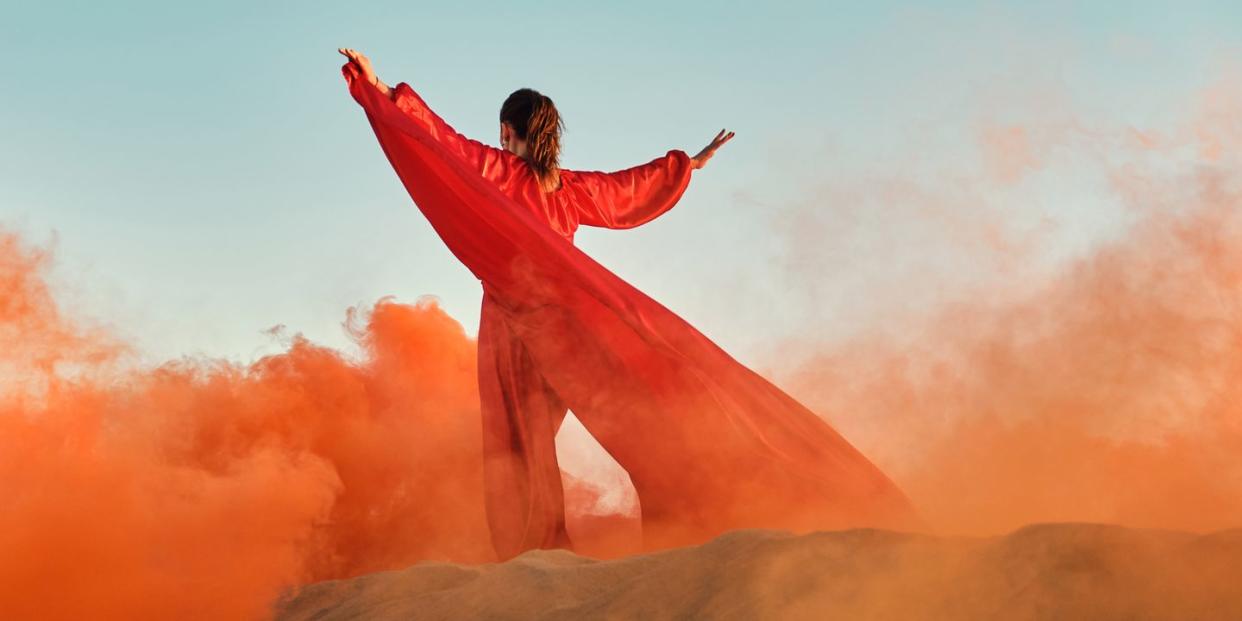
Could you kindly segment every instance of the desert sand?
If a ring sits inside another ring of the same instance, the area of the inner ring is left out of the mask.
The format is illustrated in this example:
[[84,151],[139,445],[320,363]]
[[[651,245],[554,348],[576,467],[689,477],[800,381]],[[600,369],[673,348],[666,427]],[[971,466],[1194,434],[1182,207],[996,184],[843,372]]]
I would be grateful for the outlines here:
[[1095,524],[1033,524],[997,538],[945,537],[865,529],[793,535],[784,531],[744,530],[731,532],[698,546],[612,560],[595,560],[562,550],[533,550],[504,563],[475,565],[423,562],[402,570],[311,584],[291,590],[276,604],[279,621],[312,621],[424,619],[1128,619],[1242,619],[1242,528],[1203,535]]

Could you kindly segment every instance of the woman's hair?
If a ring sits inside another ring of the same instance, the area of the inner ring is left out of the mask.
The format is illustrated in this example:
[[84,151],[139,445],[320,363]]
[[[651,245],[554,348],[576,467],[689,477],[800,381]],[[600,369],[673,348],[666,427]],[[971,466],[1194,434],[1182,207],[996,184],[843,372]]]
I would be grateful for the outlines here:
[[560,138],[564,125],[551,99],[535,90],[528,88],[521,88],[510,94],[500,109],[500,121],[510,123],[519,138],[527,141],[532,169],[545,191],[555,188],[559,179]]

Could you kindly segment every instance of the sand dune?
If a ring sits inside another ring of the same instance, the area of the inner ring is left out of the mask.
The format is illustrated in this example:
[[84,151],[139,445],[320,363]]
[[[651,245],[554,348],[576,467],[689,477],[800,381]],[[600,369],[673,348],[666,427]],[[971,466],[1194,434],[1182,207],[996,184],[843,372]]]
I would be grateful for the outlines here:
[[277,607],[279,621],[369,619],[955,619],[1242,619],[1242,528],[1205,535],[1091,524],[1040,524],[994,538],[948,538],[865,529],[794,536],[780,531],[734,531],[700,546],[603,562],[560,551],[532,551],[505,563],[473,566],[424,562],[406,569],[308,585],[287,594]]

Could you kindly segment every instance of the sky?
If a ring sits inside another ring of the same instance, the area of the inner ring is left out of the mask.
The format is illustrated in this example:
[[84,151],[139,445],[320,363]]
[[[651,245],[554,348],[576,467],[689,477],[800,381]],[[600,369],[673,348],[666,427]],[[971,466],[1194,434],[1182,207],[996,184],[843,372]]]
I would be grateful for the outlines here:
[[[65,308],[117,332],[151,361],[203,355],[245,362],[283,347],[274,325],[332,347],[349,348],[344,310],[389,296],[411,302],[430,294],[473,335],[478,321],[480,285],[445,249],[404,192],[340,75],[339,46],[364,51],[386,83],[408,82],[460,132],[496,145],[498,104],[515,88],[534,87],[553,97],[567,125],[562,165],[570,169],[615,170],[648,161],[675,147],[694,154],[722,127],[738,133],[695,178],[677,208],[642,228],[626,231],[580,230],[577,243],[600,262],[672,309],[745,361],[760,361],[777,340],[852,334],[895,302],[877,291],[901,287],[911,304],[929,301],[955,282],[948,274],[972,268],[933,227],[903,228],[901,203],[919,203],[920,192],[878,200],[897,178],[936,188],[941,202],[994,166],[978,145],[990,126],[1161,127],[1179,122],[1194,94],[1237,67],[1242,49],[1242,6],[1237,3],[1027,3],[633,2],[622,3],[210,2],[5,2],[0,28],[0,225],[56,252],[51,279]],[[1015,187],[993,184],[970,192],[967,200],[994,207],[1007,222],[1057,221],[1040,257],[1073,257],[1123,225],[1125,217],[1085,171],[1067,161]],[[847,249],[839,253],[794,253],[804,244]],[[803,221],[827,223],[822,230],[796,230]]]

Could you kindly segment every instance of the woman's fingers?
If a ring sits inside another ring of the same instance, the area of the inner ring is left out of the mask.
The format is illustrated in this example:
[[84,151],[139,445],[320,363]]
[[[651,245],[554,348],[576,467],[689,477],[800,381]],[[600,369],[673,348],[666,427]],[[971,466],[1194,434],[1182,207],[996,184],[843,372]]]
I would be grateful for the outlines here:
[[722,129],[711,142],[705,150],[709,153],[713,152],[729,140],[734,136],[734,132],[727,132]]
[[347,57],[360,74],[370,72],[370,68],[369,60],[362,54],[351,48],[338,48],[338,52]]
[[692,159],[693,166],[697,169],[703,168],[712,157],[717,149],[733,137],[736,133],[722,129],[703,150]]

